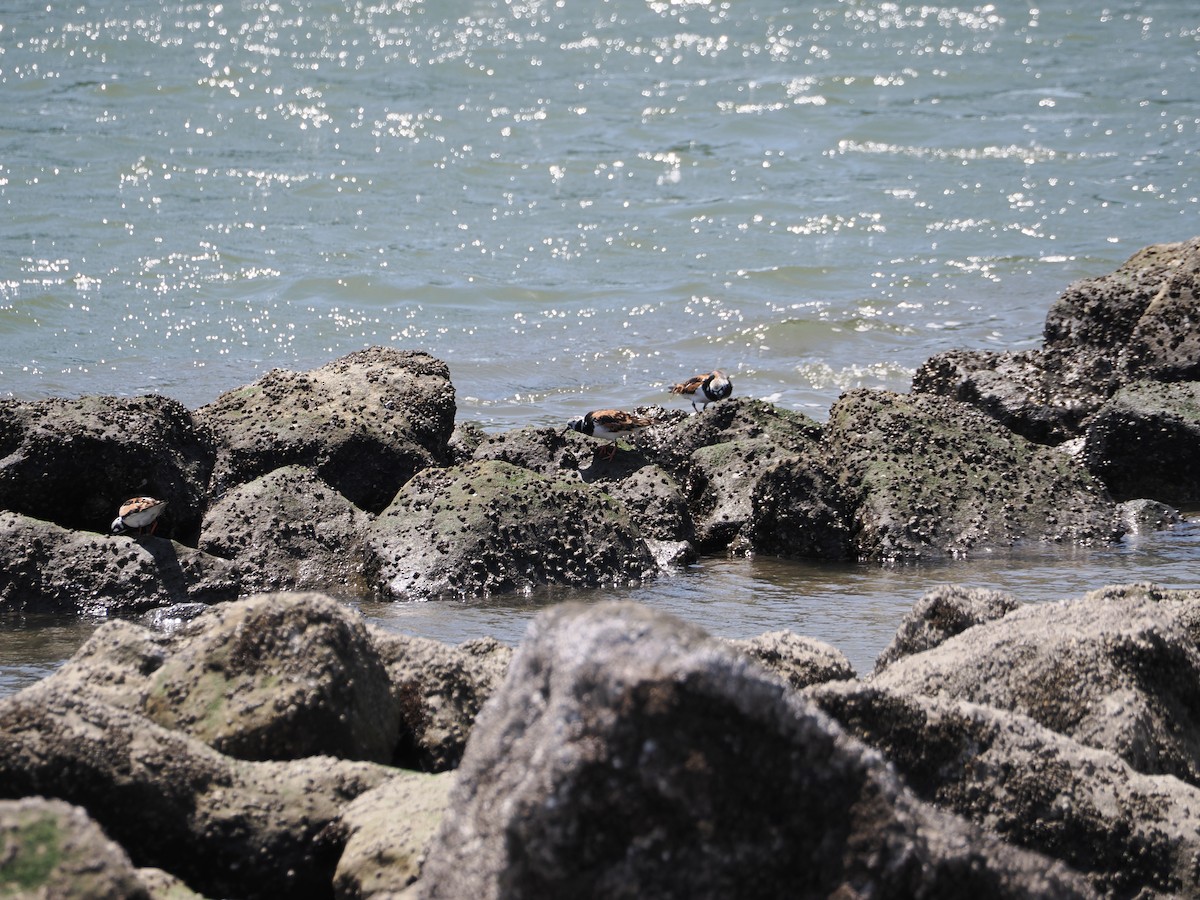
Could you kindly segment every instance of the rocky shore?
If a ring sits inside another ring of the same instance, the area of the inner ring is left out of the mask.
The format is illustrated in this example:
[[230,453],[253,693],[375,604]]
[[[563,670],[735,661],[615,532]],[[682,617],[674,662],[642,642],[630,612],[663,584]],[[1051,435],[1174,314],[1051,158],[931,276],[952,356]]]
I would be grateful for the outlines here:
[[[455,647],[373,629],[342,600],[460,598],[550,584],[598,586],[654,579],[699,555],[725,553],[887,561],[1001,552],[1027,542],[1112,543],[1130,528],[1160,527],[1200,496],[1194,461],[1200,440],[1200,239],[1145,248],[1112,274],[1071,285],[1051,308],[1039,352],[957,351],[929,359],[906,394],[856,389],[837,399],[825,424],[748,398],[725,399],[697,415],[650,409],[658,421],[606,460],[594,439],[553,426],[490,434],[457,419],[449,368],[425,353],[371,347],[306,373],[274,372],[195,411],[162,397],[0,401],[0,611],[103,612],[111,617],[59,672],[0,702],[0,894],[103,897],[930,896],[1200,896],[1200,594],[1136,584],[1033,606],[1007,595],[940,587],[919,601],[871,673],[856,673],[836,649],[786,631],[734,643],[631,603],[565,604],[540,614],[516,650],[483,637]],[[117,503],[143,493],[169,501],[155,536],[108,534]]]

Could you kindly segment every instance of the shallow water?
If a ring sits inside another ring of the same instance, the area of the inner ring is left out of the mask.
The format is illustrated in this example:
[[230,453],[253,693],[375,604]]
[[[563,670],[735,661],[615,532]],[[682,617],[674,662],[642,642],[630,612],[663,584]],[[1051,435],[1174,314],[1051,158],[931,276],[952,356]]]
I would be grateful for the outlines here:
[[[563,422],[591,408],[662,402],[665,384],[718,364],[732,374],[738,396],[762,397],[822,420],[840,391],[860,386],[907,390],[916,367],[933,352],[956,347],[1021,350],[1038,345],[1047,307],[1072,280],[1108,273],[1141,246],[1199,233],[1200,33],[1191,4],[1170,0],[1075,8],[850,1],[784,6],[764,0],[445,0],[37,3],[16,0],[0,20],[0,397],[161,392],[196,407],[274,367],[310,368],[372,343],[426,350],[450,363],[461,418],[494,429]],[[899,615],[934,581],[1011,585],[1032,601],[1138,578],[1186,584],[1199,563],[1190,526],[1107,551],[1062,551],[909,570],[710,560],[687,574],[621,593],[679,612],[725,635],[789,626],[835,642],[863,669],[890,637]],[[488,631],[513,640],[536,605],[565,595],[552,591],[515,601],[386,608],[372,612],[386,622],[455,641]],[[0,687],[55,659],[21,641],[43,624],[3,628]]]
[[[1128,536],[1117,546],[1098,548],[1029,547],[1012,554],[990,554],[933,564],[878,565],[874,564],[823,564],[765,558],[708,559],[679,573],[637,587],[582,589],[556,588],[469,602],[354,603],[368,621],[390,630],[453,643],[488,635],[512,646],[519,644],[531,619],[547,605],[568,601],[594,603],[609,600],[635,600],[673,614],[723,637],[744,638],[783,628],[825,641],[843,652],[860,675],[870,672],[878,655],[892,639],[900,620],[926,591],[939,584],[950,583],[1009,592],[1024,603],[1048,602],[1077,596],[1105,585],[1149,581],[1175,589],[1200,589],[1195,547],[1200,537],[1200,519],[1190,517],[1167,531]],[[55,670],[91,633],[99,622],[11,616],[0,622],[0,696],[22,688]]]

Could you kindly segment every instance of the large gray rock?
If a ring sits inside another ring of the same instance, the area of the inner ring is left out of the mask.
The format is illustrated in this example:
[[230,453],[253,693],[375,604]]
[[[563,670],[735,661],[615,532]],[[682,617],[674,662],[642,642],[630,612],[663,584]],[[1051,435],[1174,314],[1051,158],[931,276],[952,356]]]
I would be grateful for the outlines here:
[[445,771],[457,767],[479,710],[502,682],[512,656],[512,649],[491,638],[478,638],[453,646],[429,639],[372,629],[372,637],[386,668],[399,704],[400,732],[393,762],[397,765],[430,772]]
[[1162,282],[1131,331],[1127,345],[1123,347],[1122,362],[1131,377],[1164,381],[1200,381],[1200,314],[1200,236],[1178,244],[1160,246],[1164,260]]
[[286,465],[307,465],[355,505],[372,513],[386,507],[400,486],[425,466],[448,462],[448,443],[454,427],[455,397],[446,364],[424,353],[374,347],[353,353],[305,374],[275,369],[253,384],[227,392],[195,413],[196,419],[214,432],[218,449],[212,489],[214,497]]
[[1071,284],[1047,313],[1043,348],[1015,353],[957,349],[931,357],[915,374],[913,392],[938,394],[975,405],[1029,440],[1055,445],[1078,436],[1093,414],[1123,385],[1139,378],[1167,382],[1200,380],[1200,293],[1200,237],[1184,242],[1152,245],[1137,252],[1114,272]]
[[951,556],[984,549],[1007,549],[1022,541],[1108,543],[1121,535],[1120,515],[1103,485],[1066,454],[1026,441],[971,406],[939,397],[857,389],[842,396],[831,410],[822,445],[828,459],[837,460],[840,486],[853,513],[853,545],[857,558],[880,560]]
[[1200,856],[1200,789],[1173,778],[1140,774],[1109,752],[1091,749],[1038,725],[1028,717],[961,701],[901,694],[866,683],[836,682],[811,689],[808,696],[852,734],[882,752],[914,791],[926,800],[965,817],[1011,843],[1051,855],[1087,875],[1101,895],[1118,898],[1200,896],[1200,875],[1194,863]]
[[687,497],[695,531],[695,545],[700,552],[714,552],[729,549],[739,552],[755,549],[751,534],[756,516],[754,496],[761,479],[780,462],[811,453],[821,433],[821,425],[801,414],[783,410],[758,400],[735,398],[712,405],[699,414],[669,417],[664,425],[645,431],[637,443],[644,453],[677,479]]
[[847,736],[788,687],[724,643],[683,622],[632,604],[565,605],[539,615],[514,659],[505,686],[482,711],[460,768],[441,830],[430,849],[418,888],[423,897],[685,897],[864,896],[887,897],[1060,897],[1093,895],[1086,883],[1062,865],[1003,844],[993,836],[915,799],[877,755]]
[[840,650],[824,642],[797,634],[788,630],[768,632],[750,639],[731,640],[729,644],[777,675],[794,688],[799,689],[829,681],[854,679],[856,674],[848,659]]
[[1195,463],[1200,456],[1200,381],[1169,383],[1143,381],[1131,382],[1119,390],[1092,417],[1085,430],[1082,461],[1106,485],[1117,500],[1151,498],[1177,506],[1200,502],[1200,470]]
[[26,799],[0,801],[0,896],[19,898],[50,898],[62,900],[150,900],[150,894],[123,849],[109,839],[84,810],[58,800],[31,797]]
[[835,460],[827,460],[819,446],[807,452],[779,460],[762,472],[755,485],[751,497],[751,515],[742,530],[749,547],[753,552],[787,557],[837,560],[854,559],[858,553],[854,531],[854,506],[858,492],[840,483]]
[[235,561],[241,573],[244,592],[290,590],[316,590],[347,597],[370,596],[374,589],[367,577],[364,537],[371,518],[306,467],[289,465],[228,491],[205,515],[199,547],[206,552]]
[[1043,336],[1047,348],[1074,351],[1084,350],[1107,354],[1120,353],[1150,305],[1185,259],[1200,249],[1200,238],[1189,242],[1156,244],[1140,249],[1113,272],[1075,282],[1066,289],[1047,314]]
[[433,775],[408,772],[398,774],[381,785],[360,795],[344,809],[337,824],[346,834],[344,851],[338,863],[333,884],[335,896],[344,900],[389,900],[417,880],[426,849],[439,827],[453,782],[452,773]]
[[[667,471],[652,462],[636,448],[622,449],[610,459],[596,453],[602,442],[568,429],[522,428],[486,437],[474,450],[474,459],[499,461],[522,467],[547,477],[581,481],[601,488],[620,502],[648,541],[691,544],[695,537],[695,529],[687,499],[678,481]],[[681,414],[665,420],[683,418]]]
[[170,639],[165,635],[128,620],[113,619],[100,625],[66,662],[41,682],[48,687],[67,695],[81,696],[130,711],[140,713],[146,687],[150,678],[165,662],[170,652]]
[[169,501],[155,532],[195,547],[206,502],[206,492],[216,453],[210,433],[195,424],[191,413],[176,400],[150,395],[131,398],[96,396],[28,402],[0,400],[0,507],[69,528],[107,534],[121,504],[130,497],[147,495]]
[[425,771],[444,771],[457,766],[478,711],[503,680],[513,650],[491,638],[476,638],[455,646],[367,626],[357,612],[317,594],[279,594],[219,605],[167,635],[123,619],[104,623],[45,683],[60,691],[86,697],[147,716],[161,725],[189,733],[227,754],[251,759],[282,759],[319,754],[378,761]]
[[593,585],[635,582],[654,575],[657,567],[644,539],[626,510],[600,488],[572,479],[546,477],[509,463],[488,460],[442,469],[427,469],[411,480],[374,522],[367,537],[383,592],[394,599],[458,598],[524,589],[543,584]]
[[931,357],[918,368],[913,380],[912,393],[938,395],[972,405],[998,420],[1003,426],[1034,442],[1055,446],[1077,436],[1086,421],[1118,387],[1122,379],[1115,359],[1105,352],[1063,348],[1011,352],[980,350],[950,350]]
[[1195,785],[1200,784],[1200,627],[1200,592],[1174,592],[1136,585],[1060,602],[1023,606],[994,621],[974,626],[925,652],[900,658],[873,675],[872,683],[884,690],[981,703],[1028,716],[1042,725],[1087,746],[1112,752],[1141,773],[1172,775]]
[[973,626],[1000,618],[1020,606],[1015,597],[1007,593],[985,589],[967,588],[957,585],[943,585],[928,591],[903,618],[892,641],[879,656],[876,662],[876,672],[901,657],[926,651]]
[[360,616],[330,598],[315,594],[274,594],[217,606],[179,629],[169,638],[169,650],[144,687],[141,713],[160,725],[190,734],[226,754],[244,759],[291,759],[321,755],[390,763],[398,740],[399,711],[386,668]]
[[0,610],[40,611],[94,615],[135,613],[172,604],[188,602],[212,603],[236,598],[241,590],[240,574],[233,563],[157,536],[99,535],[92,531],[74,530],[12,512],[0,512]]
[[284,762],[249,762],[228,758],[195,739],[161,727],[129,711],[40,683],[0,701],[0,798],[15,799],[35,795],[58,798],[83,807],[137,864],[165,869],[208,897],[327,897],[344,842],[344,833],[333,827],[346,803],[389,778],[392,771],[379,765],[320,757]]

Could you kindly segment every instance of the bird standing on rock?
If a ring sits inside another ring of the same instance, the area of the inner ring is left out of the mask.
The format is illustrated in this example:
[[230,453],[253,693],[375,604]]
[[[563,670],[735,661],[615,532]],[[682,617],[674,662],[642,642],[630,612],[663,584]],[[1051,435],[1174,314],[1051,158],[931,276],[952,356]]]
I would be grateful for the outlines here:
[[[701,411],[711,402],[715,402],[729,397],[732,392],[732,382],[719,370],[715,370],[709,373],[696,375],[684,382],[673,385],[670,389],[671,393],[681,395],[691,399],[694,410]],[[697,408],[696,403],[702,404]]]
[[114,534],[120,534],[131,528],[136,528],[139,534],[144,533],[146,527],[150,526],[150,533],[153,534],[157,526],[157,520],[167,505],[167,501],[148,497],[135,497],[124,502],[120,507],[117,518],[112,522],[111,529]]
[[572,420],[566,428],[590,436],[600,438],[613,438],[612,445],[597,450],[597,455],[607,460],[614,459],[617,449],[617,439],[623,436],[628,436],[641,429],[655,424],[655,419],[616,409],[606,409],[588,412],[581,418]]

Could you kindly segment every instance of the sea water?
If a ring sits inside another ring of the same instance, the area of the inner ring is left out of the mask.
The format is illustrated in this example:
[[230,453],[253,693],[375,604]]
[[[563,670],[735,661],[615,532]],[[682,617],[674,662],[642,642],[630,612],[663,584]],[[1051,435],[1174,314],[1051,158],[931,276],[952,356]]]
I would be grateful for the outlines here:
[[[452,0],[10,3],[0,16],[0,397],[162,393],[196,408],[276,367],[306,370],[373,343],[428,351],[450,364],[460,418],[496,431],[530,424],[557,425],[592,408],[665,402],[669,383],[718,365],[733,377],[736,395],[762,398],[821,420],[841,391],[858,386],[904,391],[926,357],[949,348],[1020,350],[1039,346],[1046,309],[1071,281],[1110,272],[1141,246],[1200,235],[1200,21],[1184,0],[1103,4],[911,4],[862,0],[798,4],[672,0]],[[1110,548],[902,569],[719,559],[622,595],[657,605],[733,637],[784,626],[835,642],[863,669],[888,639],[900,616],[934,580],[1011,587],[1031,602],[1098,587],[1116,578],[1194,587],[1197,560],[1189,525]],[[495,631],[514,641],[540,600],[367,609],[381,620],[452,641]]]

